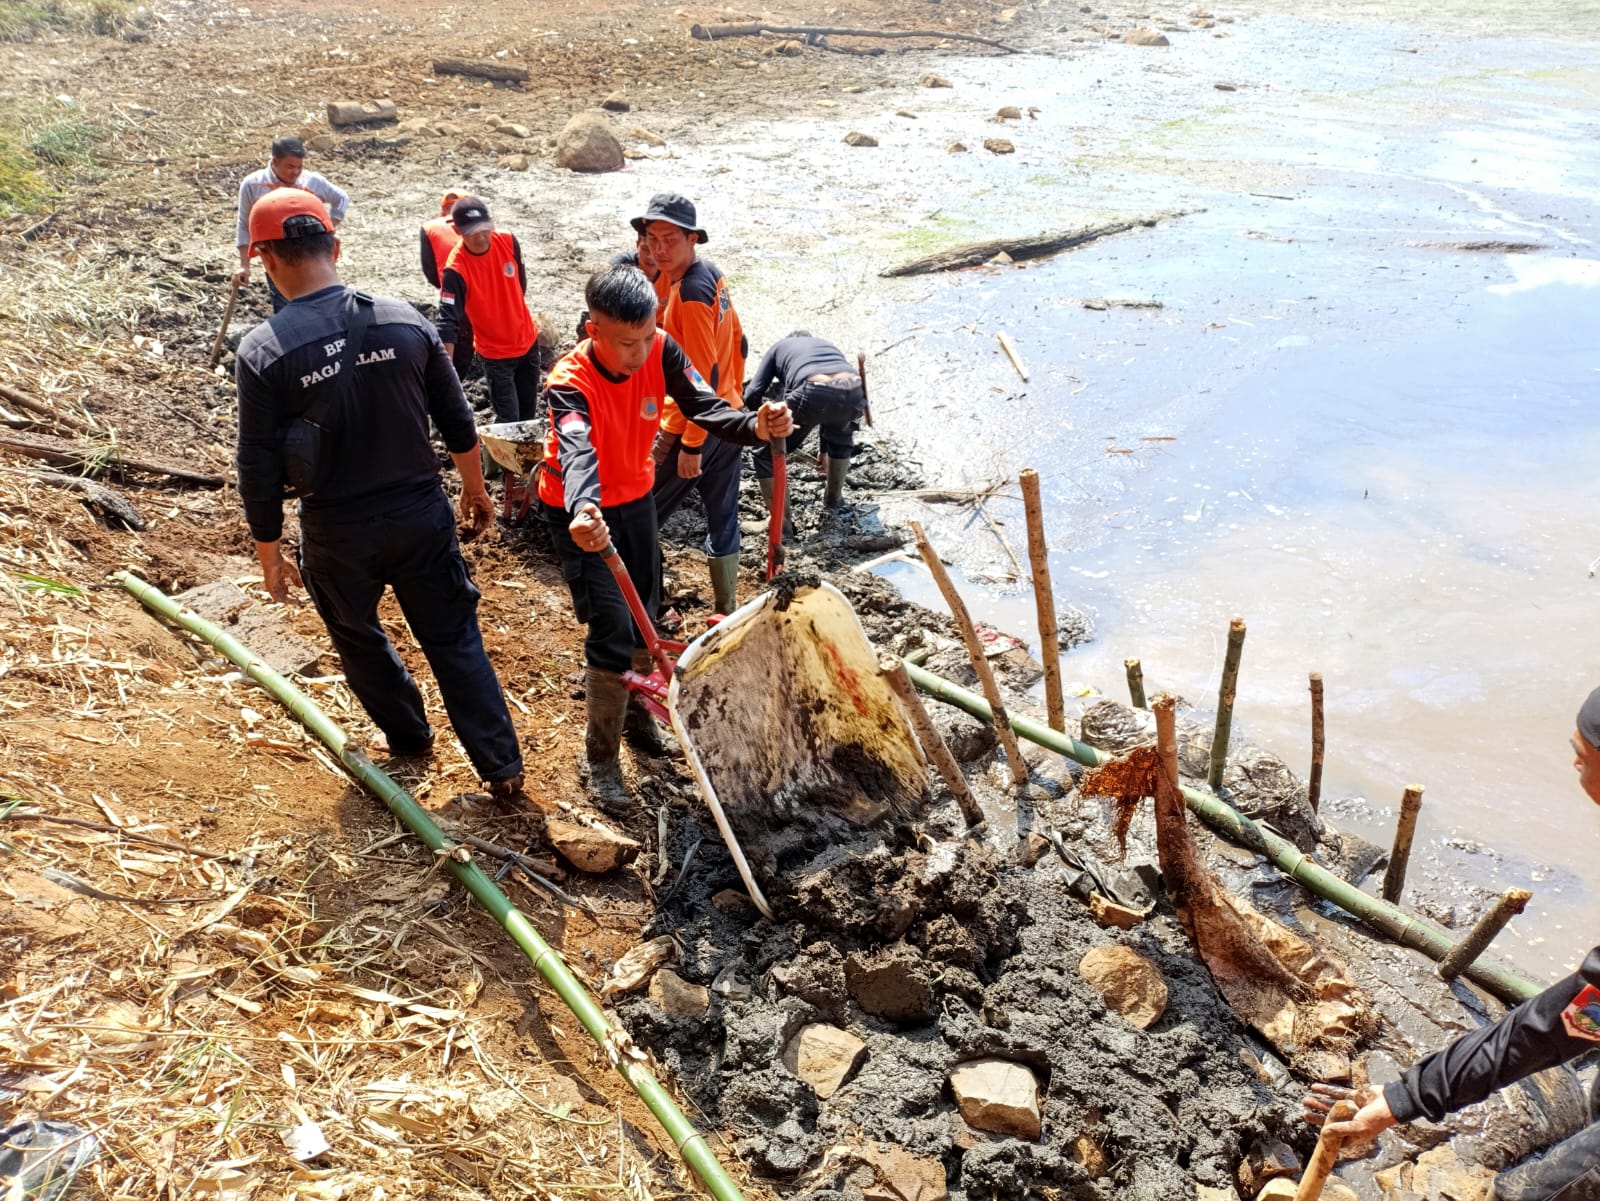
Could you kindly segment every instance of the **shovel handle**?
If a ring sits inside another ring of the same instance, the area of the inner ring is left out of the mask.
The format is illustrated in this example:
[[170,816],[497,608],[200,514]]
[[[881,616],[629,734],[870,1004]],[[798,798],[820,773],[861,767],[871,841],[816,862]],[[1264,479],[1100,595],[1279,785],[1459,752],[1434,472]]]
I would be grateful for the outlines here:
[[659,638],[649,615],[625,565],[610,541],[597,551],[611,572],[628,606],[636,625],[644,636],[648,651],[664,679],[670,679],[673,667]]
[[773,464],[773,485],[771,511],[769,518],[768,549],[766,577],[769,581],[777,575],[781,564],[783,534],[786,504],[787,482],[787,468],[786,437],[774,436],[769,443]]
[[225,338],[235,310],[240,292],[240,285],[235,279],[231,286],[229,297],[220,327],[212,346],[209,359],[209,368],[215,368],[220,359]]
[[1342,1142],[1341,1138],[1330,1134],[1327,1126],[1350,1120],[1358,1112],[1355,1104],[1348,1100],[1341,1100],[1334,1105],[1328,1115],[1318,1142],[1294,1195],[1294,1201],[1316,1201],[1320,1198],[1327,1179],[1336,1163]]

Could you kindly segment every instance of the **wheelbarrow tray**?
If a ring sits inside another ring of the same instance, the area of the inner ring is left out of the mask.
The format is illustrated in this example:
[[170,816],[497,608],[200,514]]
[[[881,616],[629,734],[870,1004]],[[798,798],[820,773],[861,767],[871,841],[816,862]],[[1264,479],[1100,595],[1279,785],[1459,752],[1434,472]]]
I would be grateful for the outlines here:
[[501,467],[518,477],[527,477],[543,461],[545,427],[542,419],[518,422],[500,423],[479,427],[479,438],[490,458]]
[[740,844],[759,846],[763,835],[811,810],[824,807],[855,825],[919,816],[926,804],[926,761],[896,697],[878,673],[878,657],[848,600],[832,585],[779,579],[773,589],[754,598],[690,644],[679,659],[668,692],[668,709],[679,742],[755,904],[770,917],[772,912]]

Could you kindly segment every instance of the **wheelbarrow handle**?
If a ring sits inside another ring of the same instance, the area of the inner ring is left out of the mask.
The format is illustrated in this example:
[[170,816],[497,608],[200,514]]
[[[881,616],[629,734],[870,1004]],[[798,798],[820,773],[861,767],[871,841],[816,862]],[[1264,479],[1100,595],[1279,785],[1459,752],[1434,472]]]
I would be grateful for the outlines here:
[[771,512],[769,517],[768,546],[766,577],[769,581],[777,575],[782,561],[782,546],[787,494],[787,469],[786,436],[773,436],[769,443],[773,466]]
[[658,636],[651,618],[646,609],[628,570],[609,539],[597,552],[611,572],[626,601],[635,623],[644,636],[649,654],[664,678],[670,680],[673,666]]

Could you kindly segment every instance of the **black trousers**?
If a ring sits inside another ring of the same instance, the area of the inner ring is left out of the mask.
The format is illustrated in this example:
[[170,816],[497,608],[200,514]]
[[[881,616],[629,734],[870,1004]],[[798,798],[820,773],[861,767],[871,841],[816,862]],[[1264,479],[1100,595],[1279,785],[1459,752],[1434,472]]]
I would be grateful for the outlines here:
[[[611,572],[599,554],[580,550],[569,532],[570,516],[565,510],[546,504],[544,510],[563,575],[571,593],[577,620],[588,627],[585,643],[585,661],[594,668],[619,673],[630,668],[633,650],[647,645]],[[658,612],[662,591],[662,564],[654,498],[649,494],[623,505],[601,508],[611,540],[642,599],[647,615]]]
[[475,359],[475,351],[473,329],[465,313],[459,315],[458,324],[452,359],[452,363],[460,380],[466,381],[471,373]]
[[1540,1156],[1499,1173],[1493,1182],[1491,1196],[1494,1201],[1600,1201],[1600,1119],[1586,1128],[1550,1148]]
[[536,341],[524,355],[507,359],[481,358],[489,386],[490,400],[498,423],[532,420],[535,416],[540,387],[540,358],[538,345]]
[[377,609],[385,587],[390,587],[432,670],[453,729],[482,780],[493,781],[515,776],[523,767],[519,744],[499,682],[485,651],[477,618],[479,596],[456,541],[454,514],[442,489],[435,487],[370,515],[341,517],[338,513],[302,513],[301,575],[341,659],[348,684],[393,748],[411,748],[426,744],[433,736],[420,693],[379,622]]
[[[784,396],[794,423],[794,429],[786,440],[786,452],[798,452],[813,429],[820,429],[819,439],[822,453],[834,459],[850,459],[854,450],[854,431],[866,408],[865,396],[859,382],[852,379],[838,383],[803,382]],[[755,452],[753,458],[755,476],[759,479],[772,478],[773,470],[770,446],[764,442]]]

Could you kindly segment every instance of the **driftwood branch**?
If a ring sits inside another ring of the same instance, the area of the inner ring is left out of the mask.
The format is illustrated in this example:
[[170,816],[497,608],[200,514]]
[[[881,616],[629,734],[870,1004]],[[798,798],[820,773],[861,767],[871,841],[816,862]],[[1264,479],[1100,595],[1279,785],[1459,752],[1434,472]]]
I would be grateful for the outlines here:
[[968,244],[911,261],[879,272],[882,277],[902,277],[962,269],[986,263],[1003,252],[1016,262],[1043,257],[1088,244],[1102,238],[1154,226],[1160,221],[1173,219],[1198,210],[1177,210],[1089,225],[1068,231],[1008,239],[995,239]]
[[0,473],[33,481],[42,485],[77,492],[81,495],[86,506],[108,525],[136,531],[144,531],[148,526],[137,508],[122,492],[93,480],[51,472],[11,468],[0,468]]
[[49,436],[16,432],[0,433],[0,450],[58,465],[89,471],[111,468],[163,476],[177,481],[219,489],[227,482],[223,477],[202,472],[173,461],[135,457],[112,445],[85,445]]
[[431,60],[434,74],[462,75],[502,82],[526,82],[530,72],[525,68],[494,61],[471,59],[442,58]]
[[16,408],[36,415],[58,426],[84,433],[90,433],[93,427],[81,419],[34,398],[12,386],[0,383],[0,398]]
[[1019,49],[986,37],[943,30],[882,30],[802,25],[798,26],[785,26],[756,22],[705,25],[696,23],[690,29],[691,36],[699,40],[711,41],[733,37],[759,36],[764,33],[800,36],[810,38],[831,36],[897,39],[902,38],[929,38],[970,42],[989,46],[1010,54],[1022,53]]

